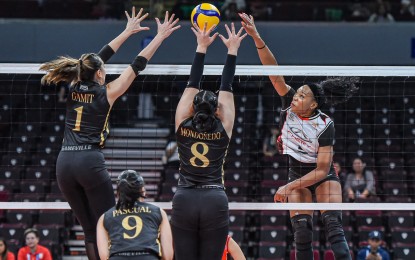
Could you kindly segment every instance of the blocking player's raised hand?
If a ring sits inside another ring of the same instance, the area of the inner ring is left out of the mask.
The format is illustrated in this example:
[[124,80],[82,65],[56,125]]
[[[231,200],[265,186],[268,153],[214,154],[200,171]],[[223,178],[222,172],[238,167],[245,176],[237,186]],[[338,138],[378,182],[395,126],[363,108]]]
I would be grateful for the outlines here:
[[198,44],[196,52],[206,53],[208,47],[211,45],[218,35],[217,31],[216,33],[215,33],[211,36],[212,31],[216,28],[216,25],[214,25],[209,29],[207,31],[207,22],[205,22],[204,26],[201,30],[197,24],[194,24],[194,28],[192,25],[191,29],[195,35],[197,39],[197,44]]
[[219,36],[225,45],[228,49],[228,54],[237,55],[237,52],[240,46],[241,41],[247,36],[247,33],[246,33],[242,35],[244,28],[241,27],[239,31],[236,33],[235,27],[233,21],[231,24],[231,29],[226,23],[225,26],[228,36],[228,38],[222,35],[219,35]]
[[165,14],[164,22],[162,24],[159,18],[155,18],[157,25],[157,36],[159,36],[165,39],[170,36],[173,32],[181,27],[180,25],[175,25],[178,23],[179,19],[179,18],[174,19],[175,15],[176,14],[172,14],[170,17],[168,11],[166,11]]
[[142,27],[140,23],[145,19],[148,17],[148,13],[146,13],[143,15],[142,16],[143,10],[143,8],[140,8],[139,12],[136,14],[134,13],[136,12],[135,7],[132,7],[131,15],[131,17],[127,11],[125,11],[126,19],[127,17],[127,22],[125,30],[130,33],[133,34],[137,33],[138,32],[146,30],[150,30],[150,28],[148,27]]

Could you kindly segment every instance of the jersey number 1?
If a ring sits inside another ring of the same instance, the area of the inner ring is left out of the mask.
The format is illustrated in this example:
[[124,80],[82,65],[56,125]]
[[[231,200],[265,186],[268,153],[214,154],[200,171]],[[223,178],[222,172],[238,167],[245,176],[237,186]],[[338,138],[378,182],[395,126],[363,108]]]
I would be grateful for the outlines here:
[[82,118],[83,106],[81,106],[79,107],[75,109],[74,109],[77,113],[76,119],[75,126],[73,129],[73,131],[80,131],[80,127]]

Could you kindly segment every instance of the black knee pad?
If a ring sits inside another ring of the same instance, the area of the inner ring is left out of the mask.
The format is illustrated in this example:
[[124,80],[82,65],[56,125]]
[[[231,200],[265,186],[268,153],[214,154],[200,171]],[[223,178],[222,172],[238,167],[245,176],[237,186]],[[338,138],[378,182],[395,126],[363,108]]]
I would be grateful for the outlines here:
[[324,224],[325,228],[326,237],[329,242],[334,243],[339,242],[341,242],[337,240],[345,241],[344,234],[344,232],[342,224],[342,216],[341,211],[335,210],[337,211],[327,211],[322,214],[322,220]]
[[344,235],[344,232],[342,224],[342,220],[341,211],[327,211],[322,214],[322,219],[325,226],[326,239],[330,242],[333,251],[335,255],[336,259],[346,260],[347,259],[351,259],[348,245]]
[[307,251],[312,249],[313,230],[312,216],[305,214],[301,214],[295,216],[291,218],[292,228],[293,228],[294,238],[296,245],[296,250],[301,251]]

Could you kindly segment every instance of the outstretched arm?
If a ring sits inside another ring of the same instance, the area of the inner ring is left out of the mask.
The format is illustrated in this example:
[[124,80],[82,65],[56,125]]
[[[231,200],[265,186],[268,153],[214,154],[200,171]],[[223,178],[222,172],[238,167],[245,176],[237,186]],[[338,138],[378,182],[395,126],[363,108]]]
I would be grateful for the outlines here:
[[225,38],[223,35],[219,35],[219,36],[228,49],[228,53],[222,75],[221,83],[218,100],[218,109],[217,114],[221,121],[230,139],[234,123],[235,115],[235,109],[233,92],[232,88],[232,84],[235,72],[236,64],[236,59],[238,51],[241,41],[245,38],[247,34],[242,35],[243,27],[236,34],[234,23],[231,24],[231,30],[225,23],[225,27],[229,38]]
[[111,106],[118,97],[122,95],[129,87],[139,72],[145,69],[147,63],[155,53],[165,39],[169,37],[173,31],[177,30],[181,25],[176,25],[179,19],[174,19],[174,14],[170,17],[167,11],[165,15],[164,23],[161,23],[157,17],[156,19],[158,30],[157,34],[153,40],[140,52],[131,65],[126,68],[121,74],[119,78],[111,82],[107,86],[107,98]]
[[230,254],[234,260],[246,260],[246,259],[240,247],[239,246],[233,238],[230,238],[228,245],[228,250]]
[[165,260],[172,260],[174,255],[173,245],[173,241],[171,229],[168,218],[166,212],[162,209],[161,208],[162,220],[160,227],[160,238],[162,255],[162,259]]
[[135,7],[133,7],[131,17],[126,10],[125,13],[127,20],[127,24],[125,29],[115,38],[101,49],[98,54],[105,63],[110,59],[115,52],[117,52],[121,45],[132,35],[141,31],[145,30],[149,30],[149,27],[141,27],[140,22],[148,16],[148,12],[142,16],[143,9],[142,7],[136,16],[135,11]]
[[[240,13],[239,15],[242,19],[241,23],[243,27],[246,31],[253,39],[257,48],[258,54],[262,64],[265,65],[278,65],[277,61],[273,54],[264,41],[257,30],[254,22],[254,18],[250,14],[249,16],[245,13]],[[283,76],[270,75],[269,77],[275,89],[280,96],[284,96],[290,89],[290,86],[286,85],[285,81]]]
[[279,188],[274,196],[274,202],[286,202],[289,194],[290,195],[293,190],[300,189],[308,187],[322,180],[326,176],[330,169],[332,163],[333,151],[333,146],[322,146],[324,147],[319,147],[318,151],[317,160],[317,167],[313,170],[306,174],[300,178],[293,181]]
[[97,245],[100,258],[101,259],[108,259],[109,257],[109,251],[108,247],[109,241],[108,234],[105,228],[103,223],[104,215],[102,215],[99,219],[97,225]]
[[216,33],[210,37],[210,34],[216,26],[212,26],[209,30],[206,31],[207,24],[205,24],[203,30],[197,27],[195,28],[191,27],[191,29],[195,35],[197,39],[197,47],[189,78],[188,84],[179,102],[176,110],[175,121],[175,130],[177,131],[178,127],[185,119],[190,117],[193,113],[193,107],[192,105],[194,97],[199,91],[200,80],[201,80],[203,74],[204,60],[207,50],[210,44],[214,41],[218,34]]

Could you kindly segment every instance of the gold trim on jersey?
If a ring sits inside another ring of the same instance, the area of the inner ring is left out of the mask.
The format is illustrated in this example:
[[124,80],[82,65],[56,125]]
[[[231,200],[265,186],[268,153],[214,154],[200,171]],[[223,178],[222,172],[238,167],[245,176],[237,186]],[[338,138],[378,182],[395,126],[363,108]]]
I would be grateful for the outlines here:
[[225,188],[224,178],[225,180],[225,174],[224,167],[226,160],[229,146],[229,142],[228,145],[227,145],[223,160],[221,169],[222,173],[221,176],[222,174],[222,184]]
[[100,144],[101,148],[103,146],[105,141],[104,132],[105,131],[106,131],[108,135],[110,131],[109,130],[108,124],[110,112],[111,112],[112,106],[111,106],[108,111],[105,121],[104,126],[101,132],[100,137],[101,141]]

